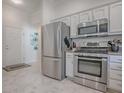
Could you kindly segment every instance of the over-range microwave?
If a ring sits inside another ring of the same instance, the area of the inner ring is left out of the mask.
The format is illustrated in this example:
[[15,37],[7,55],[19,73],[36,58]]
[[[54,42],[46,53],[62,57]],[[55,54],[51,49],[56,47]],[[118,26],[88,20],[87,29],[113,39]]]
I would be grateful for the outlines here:
[[108,32],[108,21],[105,17],[104,19],[94,20],[96,21],[88,22],[80,23],[78,26],[78,35],[90,34],[99,33]]

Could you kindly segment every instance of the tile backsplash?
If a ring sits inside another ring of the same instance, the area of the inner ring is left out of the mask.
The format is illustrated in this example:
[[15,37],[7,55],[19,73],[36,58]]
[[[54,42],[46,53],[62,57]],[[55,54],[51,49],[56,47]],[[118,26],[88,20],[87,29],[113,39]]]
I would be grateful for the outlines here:
[[117,40],[121,40],[122,42],[122,36],[110,36],[106,37],[92,37],[88,38],[90,37],[84,38],[73,39],[72,41],[76,43],[76,46],[80,47],[82,45],[86,42],[103,42],[112,41],[116,39]]

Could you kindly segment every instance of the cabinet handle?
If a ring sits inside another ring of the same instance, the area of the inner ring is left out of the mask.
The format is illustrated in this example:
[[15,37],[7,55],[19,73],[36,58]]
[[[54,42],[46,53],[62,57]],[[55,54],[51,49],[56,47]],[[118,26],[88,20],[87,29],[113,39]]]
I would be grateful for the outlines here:
[[117,74],[119,76],[123,76],[121,74]]
[[122,69],[122,67],[118,67],[116,68]]
[[117,59],[120,61],[122,61],[122,59]]

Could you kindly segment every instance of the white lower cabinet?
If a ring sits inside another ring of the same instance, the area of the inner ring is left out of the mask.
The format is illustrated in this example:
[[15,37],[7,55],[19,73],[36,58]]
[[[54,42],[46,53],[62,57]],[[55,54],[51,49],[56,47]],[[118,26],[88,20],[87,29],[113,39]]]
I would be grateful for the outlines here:
[[122,64],[120,63],[110,63],[110,69],[115,70],[120,70],[121,72],[122,68]]
[[69,52],[67,52],[66,55],[66,76],[69,77],[73,77],[74,76],[73,73],[73,62],[74,54]]
[[110,77],[111,79],[120,80],[121,82],[122,78],[122,74],[121,71],[115,70],[110,70]]
[[108,87],[110,90],[114,90],[118,92],[122,92],[122,56],[109,55],[111,56],[109,56],[109,60],[108,75]]
[[110,79],[109,82],[109,88],[117,91],[120,92],[122,91],[122,81],[118,81],[113,79]]

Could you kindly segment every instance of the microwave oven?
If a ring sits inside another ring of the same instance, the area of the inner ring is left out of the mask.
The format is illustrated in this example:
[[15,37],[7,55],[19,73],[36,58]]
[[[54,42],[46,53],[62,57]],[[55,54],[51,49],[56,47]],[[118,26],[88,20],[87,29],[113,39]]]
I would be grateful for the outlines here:
[[108,21],[105,17],[104,19],[101,19],[90,22],[80,23],[78,26],[78,35],[83,35],[88,34],[99,33],[108,32]]

